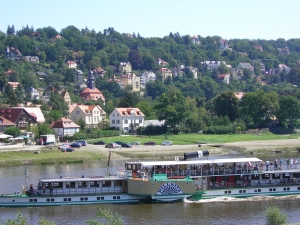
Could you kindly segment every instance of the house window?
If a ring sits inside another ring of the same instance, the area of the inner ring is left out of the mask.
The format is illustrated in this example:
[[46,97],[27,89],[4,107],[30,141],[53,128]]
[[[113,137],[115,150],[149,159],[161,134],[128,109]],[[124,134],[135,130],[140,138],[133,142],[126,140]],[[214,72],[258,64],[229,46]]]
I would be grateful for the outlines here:
[[112,124],[115,124],[115,120],[112,120]]
[[91,120],[91,116],[88,117],[88,122],[92,121]]
[[128,124],[128,120],[127,119],[123,122],[126,124]]
[[94,116],[94,122],[96,122],[97,116]]
[[117,124],[120,124],[120,120],[117,120]]
[[142,122],[142,120],[139,120],[140,125]]
[[76,111],[76,114],[80,114],[80,112],[78,111]]

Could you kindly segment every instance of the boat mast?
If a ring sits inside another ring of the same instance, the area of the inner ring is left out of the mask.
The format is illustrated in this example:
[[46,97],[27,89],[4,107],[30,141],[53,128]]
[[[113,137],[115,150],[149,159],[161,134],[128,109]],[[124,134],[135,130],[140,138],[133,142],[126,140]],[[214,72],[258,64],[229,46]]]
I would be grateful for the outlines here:
[[107,171],[106,176],[109,176],[109,170],[110,162],[111,154],[111,150],[109,150],[109,153],[107,165]]

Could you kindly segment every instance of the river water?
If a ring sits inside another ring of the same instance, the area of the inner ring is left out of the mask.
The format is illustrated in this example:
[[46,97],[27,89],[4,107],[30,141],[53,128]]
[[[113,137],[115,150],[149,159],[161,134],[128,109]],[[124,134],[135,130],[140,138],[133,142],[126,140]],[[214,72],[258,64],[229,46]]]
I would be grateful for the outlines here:
[[[238,224],[264,224],[264,210],[272,204],[276,205],[287,215],[289,223],[293,223],[300,222],[299,210],[300,208],[300,196],[273,197],[257,197],[245,199],[239,199],[221,198],[210,200],[203,200],[196,203],[188,202],[144,204],[107,204],[98,206],[108,208],[113,212],[121,216],[125,224],[211,224],[233,225]],[[0,169],[0,193],[9,193],[21,190],[22,185],[26,183],[27,187],[31,184],[36,185],[39,178],[54,178],[62,176],[82,176],[103,175],[107,173],[106,162],[99,162],[84,164],[55,165],[16,167],[8,167]],[[42,217],[53,220],[59,224],[78,225],[84,224],[89,219],[96,219],[98,205],[88,205],[86,206],[63,206],[45,207],[23,208],[0,208],[0,223],[9,219],[15,218],[18,211],[24,216],[26,216],[29,223],[36,224],[38,220]],[[290,156],[299,158],[299,153],[285,155],[281,154],[271,155],[260,155],[259,158],[264,159],[270,159],[290,157]],[[124,161],[112,161],[109,171],[113,173],[123,169]],[[25,174],[28,169],[29,175],[25,178]],[[104,222],[104,220],[99,221]]]

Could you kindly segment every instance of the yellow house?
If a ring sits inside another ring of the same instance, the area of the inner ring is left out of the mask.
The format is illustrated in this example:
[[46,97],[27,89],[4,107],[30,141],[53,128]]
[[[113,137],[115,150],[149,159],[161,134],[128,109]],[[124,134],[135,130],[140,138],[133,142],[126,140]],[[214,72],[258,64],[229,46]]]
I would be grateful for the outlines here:
[[106,120],[106,112],[98,105],[84,105],[78,104],[75,106],[73,105],[69,107],[70,114],[70,118],[74,121],[76,122],[81,119],[84,121],[85,121],[87,129],[88,128],[98,128],[100,124],[100,123]]
[[162,77],[163,82],[167,77],[171,77],[172,79],[172,71],[166,68],[160,68],[158,72]]
[[132,71],[132,66],[130,62],[120,62],[119,68],[119,72],[123,74],[125,73],[125,74],[133,72]]
[[125,87],[129,85],[132,85],[132,91],[136,92],[139,91],[140,91],[140,77],[136,76],[136,74],[134,73],[132,74],[127,74],[121,75],[120,80],[120,81],[123,85]]
[[69,105],[71,104],[71,98],[68,92],[67,91],[63,91],[61,94],[65,102]]

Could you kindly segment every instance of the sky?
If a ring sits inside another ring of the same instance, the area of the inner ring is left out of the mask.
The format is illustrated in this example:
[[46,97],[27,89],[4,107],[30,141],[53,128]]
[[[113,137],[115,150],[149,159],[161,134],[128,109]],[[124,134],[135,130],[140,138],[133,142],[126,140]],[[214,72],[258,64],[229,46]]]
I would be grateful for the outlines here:
[[36,29],[50,26],[54,28],[59,32],[68,26],[73,25],[79,29],[87,27],[98,32],[110,27],[121,33],[138,33],[143,37],[163,37],[169,35],[170,32],[174,33],[178,32],[182,35],[219,36],[225,39],[258,39],[275,40],[279,38],[289,39],[296,38],[300,38],[300,30],[298,26],[300,23],[300,0],[196,0],[76,0],[54,0],[50,1],[38,0],[4,0],[1,2],[2,8],[0,15],[0,31],[6,33],[8,25],[14,25],[16,30],[21,29],[27,25]]

